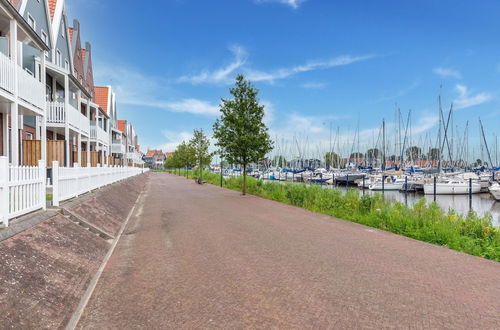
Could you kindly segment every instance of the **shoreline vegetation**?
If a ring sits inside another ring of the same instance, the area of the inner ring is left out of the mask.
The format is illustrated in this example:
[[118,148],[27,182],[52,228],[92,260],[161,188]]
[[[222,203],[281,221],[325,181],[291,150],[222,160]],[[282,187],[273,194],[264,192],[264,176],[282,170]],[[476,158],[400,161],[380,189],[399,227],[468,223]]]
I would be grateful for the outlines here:
[[[500,231],[492,224],[491,216],[487,215],[480,217],[473,210],[466,215],[458,214],[451,209],[447,212],[442,209],[434,202],[428,205],[423,198],[412,206],[407,206],[403,203],[384,200],[382,193],[371,196],[365,195],[361,196],[354,190],[343,192],[337,189],[325,189],[315,185],[309,185],[297,183],[285,183],[265,182],[247,177],[247,192],[253,195],[295,206],[341,219],[365,225],[433,244],[446,247],[458,251],[496,261],[500,261]],[[243,185],[243,177],[223,178],[223,187],[241,192]],[[184,170],[178,171],[172,170],[163,171],[186,177],[190,179],[197,179],[200,171]],[[220,185],[220,175],[209,172],[203,172],[203,181],[215,185]]]

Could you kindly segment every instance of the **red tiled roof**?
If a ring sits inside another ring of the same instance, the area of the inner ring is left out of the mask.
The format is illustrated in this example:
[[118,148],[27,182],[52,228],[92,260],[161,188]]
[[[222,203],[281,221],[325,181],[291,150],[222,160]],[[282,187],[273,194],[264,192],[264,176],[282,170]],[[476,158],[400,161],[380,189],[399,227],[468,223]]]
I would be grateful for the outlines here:
[[109,88],[107,87],[102,87],[96,86],[94,87],[95,97],[95,101],[100,107],[102,109],[107,113],[108,113],[108,108],[109,92]]
[[148,157],[153,157],[155,155],[163,155],[163,154],[162,150],[156,150],[152,149],[154,150],[148,150],[145,156]]
[[20,0],[9,0],[13,7],[17,9],[19,8]]
[[127,132],[126,131],[126,120],[118,120],[117,122],[118,130],[119,130],[123,133]]
[[173,156],[174,153],[172,152],[165,152],[165,157],[168,158],[172,156]]
[[57,4],[57,0],[48,0],[49,12],[50,12],[51,20],[52,21],[53,21],[55,12],[56,4]]

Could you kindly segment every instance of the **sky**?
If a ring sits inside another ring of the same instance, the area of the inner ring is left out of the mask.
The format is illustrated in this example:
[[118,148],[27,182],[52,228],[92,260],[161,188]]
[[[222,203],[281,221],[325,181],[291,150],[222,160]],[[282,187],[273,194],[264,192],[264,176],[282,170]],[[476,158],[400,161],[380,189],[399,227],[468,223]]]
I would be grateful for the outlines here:
[[353,138],[359,126],[360,150],[380,144],[380,126],[385,118],[388,144],[394,145],[396,133],[395,112],[400,109],[404,120],[411,109],[411,143],[423,146],[435,145],[438,127],[438,96],[441,95],[445,117],[452,103],[455,111],[453,119],[454,147],[457,153],[464,141],[465,125],[469,121],[468,140],[471,158],[481,151],[478,118],[482,119],[489,148],[495,153],[495,136],[500,133],[500,46],[498,35],[500,28],[500,2],[496,0],[407,0],[173,0],[67,0],[69,19],[78,18],[82,28],[82,39],[92,44],[95,81],[97,85],[113,85],[117,95],[119,116],[132,122],[138,134],[142,150],[155,147],[171,152],[179,142],[190,138],[194,128],[202,128],[208,135],[217,116],[220,99],[230,97],[229,91],[237,74],[244,74],[259,91],[259,99],[266,108],[266,120],[277,149],[294,155],[315,154],[330,149],[332,139],[343,154],[357,148]]

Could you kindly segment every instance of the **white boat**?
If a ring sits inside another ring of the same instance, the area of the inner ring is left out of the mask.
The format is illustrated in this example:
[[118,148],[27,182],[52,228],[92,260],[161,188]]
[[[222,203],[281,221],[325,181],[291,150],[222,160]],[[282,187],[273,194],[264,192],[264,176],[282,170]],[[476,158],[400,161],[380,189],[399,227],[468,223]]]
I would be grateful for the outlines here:
[[500,201],[500,184],[497,182],[496,182],[491,186],[489,187],[489,191],[492,195],[497,201]]
[[[460,178],[452,178],[444,181],[436,182],[436,195],[465,195],[469,194],[470,189],[469,185],[470,185],[469,181],[464,180]],[[424,193],[428,195],[434,195],[434,182],[424,184]],[[480,193],[481,189],[481,184],[477,182],[472,182],[471,187],[471,193],[473,194]]]
[[386,177],[384,182],[383,184],[381,180],[379,180],[369,185],[369,189],[375,191],[397,191],[401,190],[405,182],[405,180],[401,178]]

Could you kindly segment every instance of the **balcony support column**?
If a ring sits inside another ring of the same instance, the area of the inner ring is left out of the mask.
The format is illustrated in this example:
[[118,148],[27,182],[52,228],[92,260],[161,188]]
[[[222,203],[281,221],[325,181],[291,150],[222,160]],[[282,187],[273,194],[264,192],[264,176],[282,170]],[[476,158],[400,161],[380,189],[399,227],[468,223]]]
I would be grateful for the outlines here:
[[15,63],[16,69],[14,72],[14,103],[10,104],[11,137],[10,142],[11,158],[11,163],[16,166],[19,165],[19,118],[17,98],[18,98],[18,72],[17,68],[18,62],[17,31],[17,21],[13,18],[10,22],[10,33],[9,44],[11,60]]
[[2,121],[3,129],[3,155],[7,157],[9,157],[9,128],[8,124],[9,120],[9,114],[8,112],[3,114],[3,123]]
[[87,140],[87,142],[86,146],[87,144],[86,152],[87,150],[86,157],[87,159],[85,161],[86,164],[89,164],[90,162],[90,137],[87,137],[86,142]]
[[69,125],[69,117],[68,113],[69,107],[69,79],[68,75],[64,75],[64,83],[65,97],[64,95],[65,103],[65,128],[64,126],[65,132],[64,131],[65,141],[65,166],[68,167],[70,166],[70,146]]
[[[44,104],[43,108],[45,113],[40,119],[41,123],[41,130],[40,134],[41,144],[41,158],[47,165],[47,145],[46,130],[47,108],[47,101],[45,97]],[[45,53],[43,50],[41,56],[42,57],[41,62],[41,81],[45,89],[46,83],[46,58]],[[38,134],[38,128],[37,131]]]
[[81,133],[78,133],[78,135],[77,140],[78,138],[77,147],[78,145],[77,154],[77,162],[78,164],[82,164],[81,160],[82,155],[81,150],[82,152],[82,140]]

